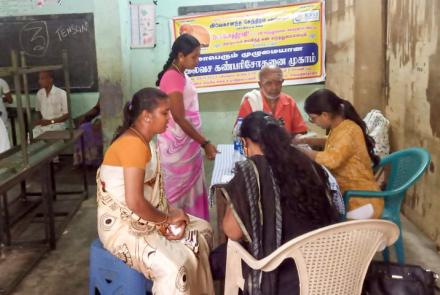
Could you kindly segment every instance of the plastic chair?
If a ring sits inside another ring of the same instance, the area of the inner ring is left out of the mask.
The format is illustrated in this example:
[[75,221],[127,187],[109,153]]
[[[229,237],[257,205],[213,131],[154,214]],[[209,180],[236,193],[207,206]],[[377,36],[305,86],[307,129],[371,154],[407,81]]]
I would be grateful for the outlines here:
[[[403,265],[405,261],[400,216],[401,204],[409,187],[415,183],[425,171],[430,163],[431,157],[430,153],[426,149],[420,148],[408,148],[391,154],[383,158],[376,169],[379,169],[387,165],[390,165],[389,175],[387,179],[386,187],[384,191],[368,191],[354,190],[345,192],[344,197],[345,207],[348,208],[348,202],[351,197],[384,198],[384,210],[381,216],[382,219],[390,220],[398,225],[400,230],[400,235],[395,245],[397,261]],[[389,252],[387,248],[383,254],[385,262],[389,260]]]
[[310,232],[291,240],[263,259],[257,260],[244,249],[239,243],[229,240],[227,248],[227,256],[225,286],[224,294],[230,295],[235,294],[244,287],[244,281],[242,273],[242,261],[253,269],[268,272],[274,270],[286,259],[291,258],[295,260],[299,278],[301,295],[352,295],[361,294],[363,282],[370,262],[376,251],[381,250],[395,242],[399,234],[399,229],[394,223],[383,220],[358,220],[344,222],[329,226]]
[[94,295],[98,294],[105,295],[144,295],[151,294],[152,282],[146,278],[143,274],[131,268],[122,261],[103,248],[102,243],[97,239],[92,242],[90,249],[89,289],[89,295]]

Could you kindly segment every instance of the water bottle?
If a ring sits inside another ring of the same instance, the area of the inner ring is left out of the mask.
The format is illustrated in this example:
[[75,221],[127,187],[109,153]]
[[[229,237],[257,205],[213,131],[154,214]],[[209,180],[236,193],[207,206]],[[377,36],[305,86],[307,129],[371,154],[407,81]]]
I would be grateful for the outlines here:
[[237,161],[238,161],[242,160],[243,156],[243,149],[240,138],[239,133],[240,135],[240,130],[243,119],[244,118],[239,117],[234,128],[233,135],[234,156],[234,160]]

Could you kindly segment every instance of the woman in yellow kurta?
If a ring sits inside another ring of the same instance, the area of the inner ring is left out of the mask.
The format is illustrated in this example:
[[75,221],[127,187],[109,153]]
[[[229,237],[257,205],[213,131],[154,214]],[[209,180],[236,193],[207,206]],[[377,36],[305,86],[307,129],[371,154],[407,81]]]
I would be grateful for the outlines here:
[[106,249],[132,267],[153,281],[153,294],[214,294],[208,258],[212,237],[211,226],[205,221],[186,214],[181,210],[169,205],[164,194],[159,161],[152,139],[155,134],[165,131],[169,116],[169,100],[166,94],[155,88],[145,88],[138,91],[124,109],[124,123],[104,156],[104,160],[97,174],[98,232],[101,241]]
[[[320,152],[312,151],[305,151],[312,159],[328,168],[336,178],[342,193],[349,190],[359,190],[380,191],[379,187],[375,180],[372,168],[373,164],[378,164],[379,158],[373,153],[374,141],[366,132],[366,125],[357,113],[351,103],[338,97],[335,93],[327,89],[322,89],[315,92],[308,97],[305,102],[305,110],[308,114],[311,122],[325,129],[330,129],[330,133],[326,139],[315,139],[311,138],[307,139],[297,140],[297,142],[324,146],[324,150]],[[371,203],[374,209],[373,218],[379,218],[383,210],[383,199],[373,198],[350,198],[348,211]]]

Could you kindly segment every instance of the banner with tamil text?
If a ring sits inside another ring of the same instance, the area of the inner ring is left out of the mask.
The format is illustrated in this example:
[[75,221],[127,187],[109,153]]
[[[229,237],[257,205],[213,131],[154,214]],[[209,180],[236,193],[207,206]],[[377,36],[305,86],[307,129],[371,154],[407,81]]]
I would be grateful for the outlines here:
[[257,87],[258,73],[261,67],[266,64],[275,64],[282,68],[285,81],[284,85],[304,84],[324,81],[325,77],[324,57],[325,53],[325,0],[306,3],[231,12],[221,12],[195,16],[177,17],[172,19],[171,26],[173,40],[183,33],[190,33],[199,40],[202,46],[200,61],[196,69],[186,71],[196,86],[199,92],[204,92],[250,88]]

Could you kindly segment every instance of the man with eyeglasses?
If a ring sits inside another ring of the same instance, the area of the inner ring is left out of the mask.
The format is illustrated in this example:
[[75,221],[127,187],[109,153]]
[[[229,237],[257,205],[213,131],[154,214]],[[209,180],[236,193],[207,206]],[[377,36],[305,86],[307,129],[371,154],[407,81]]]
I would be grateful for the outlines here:
[[253,90],[245,94],[242,100],[238,116],[242,118],[255,111],[263,111],[273,116],[282,122],[284,126],[291,135],[303,134],[307,132],[307,127],[297,106],[293,98],[286,94],[281,92],[283,81],[284,83],[282,71],[279,67],[272,65],[264,65],[259,72],[259,90]]

